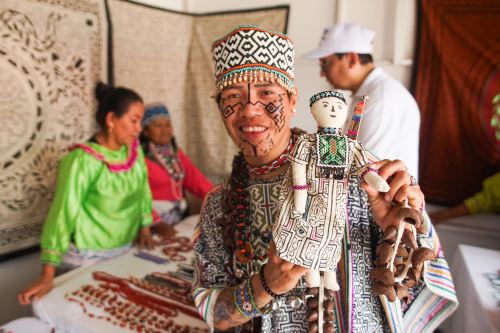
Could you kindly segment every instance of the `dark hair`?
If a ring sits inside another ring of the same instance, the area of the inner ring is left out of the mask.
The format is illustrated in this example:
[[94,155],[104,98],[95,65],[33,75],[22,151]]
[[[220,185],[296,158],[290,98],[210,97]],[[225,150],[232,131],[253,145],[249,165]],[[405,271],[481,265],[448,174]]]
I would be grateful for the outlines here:
[[108,113],[113,112],[119,119],[127,112],[129,107],[132,103],[139,102],[143,103],[143,101],[139,94],[130,89],[119,87],[114,88],[101,82],[98,82],[95,91],[96,98],[99,102],[96,114],[96,121],[102,129],[106,129],[106,117]]
[[[371,54],[358,54],[358,56],[362,65],[365,65],[373,62],[373,58]],[[340,60],[346,53],[335,53],[336,57]]]

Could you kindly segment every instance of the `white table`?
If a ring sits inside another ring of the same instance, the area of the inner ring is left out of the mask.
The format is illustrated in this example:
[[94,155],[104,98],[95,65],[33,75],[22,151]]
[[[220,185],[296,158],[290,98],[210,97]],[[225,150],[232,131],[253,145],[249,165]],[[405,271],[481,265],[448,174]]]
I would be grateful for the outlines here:
[[450,332],[457,333],[465,332],[470,333],[496,333],[500,332],[500,307],[496,306],[498,301],[494,298],[493,293],[499,290],[494,288],[486,274],[500,271],[500,251],[498,251],[460,244],[451,264],[456,289],[460,304],[458,309],[451,319],[451,328]]
[[[139,258],[132,254],[136,251],[135,247],[125,255],[94,265],[74,270],[60,276],[54,280],[54,289],[41,299],[33,303],[33,312],[41,319],[59,331],[76,333],[103,332],[133,332],[130,330],[116,326],[104,320],[89,318],[78,304],[68,301],[64,298],[65,293],[74,291],[87,283],[98,287],[98,282],[93,279],[92,272],[97,271],[104,271],[118,277],[126,278],[132,276],[140,278],[153,272],[177,271],[177,262],[170,262],[166,264],[159,264]],[[176,227],[179,236],[186,236],[191,238],[194,227],[198,220],[199,216],[194,216],[187,219]],[[187,324],[192,327],[208,328],[204,321],[195,319],[180,312],[174,322],[181,325]],[[192,250],[190,253],[181,253],[190,261],[193,256]],[[150,253],[165,257],[161,253],[159,247]]]

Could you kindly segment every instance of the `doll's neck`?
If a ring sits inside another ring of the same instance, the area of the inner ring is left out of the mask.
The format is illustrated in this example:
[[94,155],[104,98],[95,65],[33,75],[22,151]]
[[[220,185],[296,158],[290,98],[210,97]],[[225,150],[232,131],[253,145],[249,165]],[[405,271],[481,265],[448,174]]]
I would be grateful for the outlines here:
[[334,127],[318,127],[317,133],[322,134],[327,134],[342,135],[342,128]]

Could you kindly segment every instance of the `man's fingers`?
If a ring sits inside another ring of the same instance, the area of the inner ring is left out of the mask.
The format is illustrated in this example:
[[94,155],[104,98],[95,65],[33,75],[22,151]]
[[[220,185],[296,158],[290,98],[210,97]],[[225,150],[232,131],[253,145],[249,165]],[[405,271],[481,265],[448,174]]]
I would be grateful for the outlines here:
[[[409,180],[410,178],[408,174],[404,171],[400,171],[402,170],[396,172],[396,173],[392,175],[392,178],[389,183],[390,189],[384,196],[385,200],[389,202],[394,200],[395,199],[399,202],[402,202],[395,198],[395,196],[400,190],[400,189],[409,184]],[[404,198],[401,199],[404,200]]]

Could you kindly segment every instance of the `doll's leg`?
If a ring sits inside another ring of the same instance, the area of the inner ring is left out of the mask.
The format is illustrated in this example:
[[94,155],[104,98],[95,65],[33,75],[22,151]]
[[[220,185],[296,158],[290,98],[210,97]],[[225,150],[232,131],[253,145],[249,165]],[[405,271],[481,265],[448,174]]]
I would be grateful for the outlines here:
[[313,270],[309,270],[305,275],[305,279],[306,285],[308,288],[312,288],[319,287],[320,285],[320,279],[321,279],[320,275],[320,271]]
[[339,290],[340,288],[337,281],[336,271],[332,272],[324,272],[324,277],[325,289],[327,289],[335,291]]

